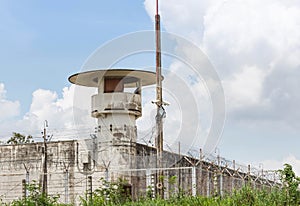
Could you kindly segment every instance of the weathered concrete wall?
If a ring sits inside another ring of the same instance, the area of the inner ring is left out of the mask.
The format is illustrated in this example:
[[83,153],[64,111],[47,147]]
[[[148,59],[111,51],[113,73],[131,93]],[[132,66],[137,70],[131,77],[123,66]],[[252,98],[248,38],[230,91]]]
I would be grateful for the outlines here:
[[[148,190],[152,190],[156,187],[155,180],[157,171],[155,168],[155,158],[156,152],[155,148],[140,144],[132,144],[130,147],[117,145],[115,149],[108,151],[111,153],[106,153],[106,158],[110,157],[114,162],[112,167],[101,158],[103,147],[99,146],[97,141],[91,139],[80,141],[66,141],[52,142],[48,143],[48,193],[51,195],[60,194],[60,202],[78,204],[80,196],[84,197],[89,185],[87,181],[88,176],[92,176],[93,190],[101,186],[101,177],[110,181],[116,181],[120,178],[122,178],[132,185],[132,194],[133,198],[146,195]],[[269,187],[277,182],[268,181],[254,176],[249,173],[242,172],[202,160],[181,156],[177,154],[168,152],[164,152],[164,177],[165,197],[169,197],[180,191],[186,194],[196,194],[206,196],[229,193],[234,189],[242,187],[246,182],[251,182],[252,186],[258,188],[265,187]],[[41,185],[43,178],[43,172],[44,150],[43,143],[30,143],[32,144],[12,145],[0,145],[0,197],[5,203],[22,197],[22,180],[27,179],[30,183],[34,180]],[[116,167],[119,158],[121,168]],[[129,160],[135,156],[134,164]],[[134,145],[137,148],[133,150],[129,149]],[[193,174],[193,166],[196,170]],[[135,155],[131,152],[136,151]]]
[[[43,175],[44,148],[42,143],[30,143],[32,144],[8,145],[4,145],[0,146],[0,195],[2,200],[6,202],[22,197],[22,180],[24,179],[30,182],[35,181],[37,184],[42,185]],[[64,141],[62,142],[54,142],[48,143],[48,175],[49,189],[48,187],[49,194],[64,194],[65,188],[64,182],[67,182],[65,172],[68,171],[68,183],[69,181],[68,189],[72,195],[74,189],[73,185],[74,180],[75,164],[75,141]]]

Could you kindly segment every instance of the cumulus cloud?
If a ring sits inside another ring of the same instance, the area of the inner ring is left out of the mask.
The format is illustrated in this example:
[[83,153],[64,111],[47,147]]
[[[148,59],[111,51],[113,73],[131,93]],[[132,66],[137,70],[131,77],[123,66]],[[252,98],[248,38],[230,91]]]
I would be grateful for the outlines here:
[[[226,116],[227,122],[223,139],[227,143],[220,148],[222,155],[234,156],[242,161],[255,160],[259,161],[264,156],[274,156],[274,160],[262,161],[265,169],[277,169],[282,168],[284,163],[290,163],[298,175],[300,175],[300,167],[297,150],[293,145],[299,144],[298,136],[300,129],[300,112],[299,108],[300,96],[299,90],[300,86],[300,2],[295,0],[282,1],[278,0],[267,0],[263,1],[255,0],[207,0],[203,1],[193,0],[182,1],[176,0],[172,1],[160,1],[160,10],[163,29],[169,32],[181,35],[201,48],[211,61],[219,75],[225,91],[226,105]],[[153,20],[155,9],[155,1],[145,0],[145,9]],[[184,52],[193,58],[194,52],[186,48]],[[202,118],[210,119],[205,114]],[[207,112],[201,111],[201,115]]]
[[288,164],[292,165],[293,169],[297,176],[300,176],[300,160],[295,156],[291,154],[288,155],[288,156],[280,160],[265,160],[261,162],[263,165],[264,169],[269,170],[275,170],[282,169],[284,166],[284,164]]
[[[89,134],[93,132],[93,121],[90,115],[90,93],[86,92],[82,92],[80,88],[78,89],[73,85],[63,88],[62,94],[60,95],[53,91],[43,89],[39,89],[33,92],[32,97],[32,102],[29,111],[22,117],[19,113],[19,102],[13,102],[5,99],[5,94],[4,85],[0,84],[0,108],[3,120],[3,121],[0,127],[2,132],[2,138],[9,137],[12,132],[18,132],[26,134],[30,134],[38,138],[44,126],[44,121],[47,120],[49,127],[49,133],[54,135],[53,139],[80,138],[89,138]],[[81,104],[74,103],[75,96],[78,99],[82,99],[86,101],[77,101]],[[14,121],[9,121],[9,117],[15,117]]]
[[20,111],[20,103],[17,101],[12,101],[7,99],[6,95],[7,91],[6,92],[5,87],[3,83],[0,83],[0,119],[0,123],[3,123],[4,120],[8,120],[18,115],[19,115]]
[[[244,110],[240,108],[234,112],[241,113],[247,118],[247,111],[249,104],[258,110],[264,110],[264,116],[266,120],[272,121],[274,117],[272,113],[276,111],[280,113],[281,119],[285,120],[287,124],[291,124],[288,120],[292,115],[296,120],[300,117],[295,113],[289,113],[280,109],[284,105],[279,103],[283,101],[289,105],[289,108],[295,109],[299,101],[299,94],[295,95],[294,90],[300,86],[295,80],[299,78],[299,61],[293,56],[300,51],[300,42],[299,38],[300,32],[300,4],[296,2],[268,1],[231,1],[225,3],[217,9],[212,8],[208,11],[204,21],[205,27],[203,42],[204,49],[216,64],[217,68],[224,80],[228,98],[229,107],[234,107],[241,102],[247,102],[244,106]],[[251,67],[248,70],[252,69],[251,73],[243,73],[245,66]],[[267,102],[269,103],[268,108],[264,108]],[[248,110],[250,115],[255,119],[255,117],[251,115],[252,111]],[[238,81],[243,84],[235,85]],[[227,82],[232,86],[226,87]],[[243,93],[239,92],[241,90],[245,91]],[[244,97],[249,94],[247,98]],[[215,11],[214,13],[208,12]]]
[[[189,0],[183,2],[178,0],[173,2],[161,1],[160,6],[163,26],[166,31],[182,35],[202,48],[210,58],[221,78],[225,89],[228,112],[228,119],[249,123],[249,119],[253,121],[260,120],[271,123],[280,120],[284,125],[300,130],[298,106],[300,95],[297,90],[300,86],[299,78],[300,60],[299,61],[300,47],[300,2],[292,0],[288,1],[270,0],[263,1],[255,0],[238,0],[228,1],[224,0],[206,1]],[[145,7],[150,16],[154,16],[154,1],[145,0]],[[261,111],[259,116],[253,115],[253,111]],[[274,118],[274,112],[278,113],[278,119]]]
[[[202,82],[196,82],[193,80],[189,79],[190,72],[187,72],[188,69],[181,70],[178,68],[187,67],[181,62],[175,62],[171,66],[173,69],[165,76],[165,80],[163,82],[163,88],[164,100],[170,104],[164,107],[166,111],[166,117],[164,120],[164,134],[165,148],[169,150],[171,148],[176,149],[179,141],[182,145],[182,152],[186,152],[195,144],[204,146],[208,128],[210,125],[209,119],[211,108],[209,103],[207,105],[208,93]],[[156,105],[150,103],[155,99],[155,86],[144,88],[143,97],[143,117],[138,122],[138,131],[140,132],[139,137],[142,141],[147,142],[150,140],[152,144],[154,144],[155,136],[155,127]],[[192,86],[190,86],[191,82],[194,82]],[[203,118],[206,114],[208,118]],[[209,123],[205,122],[206,119]]]
[[225,89],[228,93],[227,94],[227,101],[230,106],[229,110],[230,109],[237,109],[244,108],[256,104],[262,104],[262,95],[263,81],[266,75],[266,73],[258,68],[253,66],[252,67],[244,66],[241,70],[235,73],[229,78],[228,78],[223,81],[223,85]]

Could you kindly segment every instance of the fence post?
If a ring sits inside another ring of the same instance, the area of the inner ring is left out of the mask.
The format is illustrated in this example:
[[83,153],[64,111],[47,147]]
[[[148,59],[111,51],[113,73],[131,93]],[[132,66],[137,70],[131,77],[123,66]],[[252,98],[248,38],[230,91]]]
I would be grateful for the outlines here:
[[155,176],[152,174],[150,173],[152,173],[150,169],[147,169],[146,172],[146,183],[147,195],[151,195],[151,198],[154,199],[155,197]]
[[[199,179],[202,180],[203,176],[203,170],[202,172],[203,168],[202,166],[203,154],[201,147],[200,149],[200,157],[199,168],[200,170],[199,175]],[[204,190],[203,192],[204,187],[201,185],[203,185],[201,180],[199,187],[200,187],[200,189],[199,194],[202,195],[204,195]]]
[[218,170],[217,170],[219,174],[219,195],[222,196],[223,194],[223,176],[222,169],[220,165],[221,161],[220,159],[220,155],[218,155]]
[[196,196],[196,191],[197,193],[196,188],[197,190],[196,174],[196,168],[194,165],[192,168],[192,196],[196,197],[194,196]]
[[236,163],[234,159],[233,162],[233,174],[231,176],[232,180],[231,178],[231,193],[232,193],[235,187],[235,177],[234,177],[236,173]]
[[146,172],[146,187],[148,191],[151,187],[152,190],[151,181],[151,173],[149,169],[147,169]]
[[[29,171],[26,171],[26,183],[28,186],[29,182]],[[26,193],[25,194],[27,198],[29,194],[29,192],[27,188],[26,186],[26,192],[25,190]]]
[[249,164],[248,166],[247,179],[247,184],[250,185],[251,185],[251,174],[250,176],[251,172],[250,174],[251,170],[251,166]]
[[69,184],[69,172],[67,168],[65,176],[65,203],[68,204],[69,196],[69,190],[68,192]]
[[207,168],[207,197],[211,196],[210,195],[210,172]]
[[92,206],[93,205],[92,202],[92,176],[88,176],[88,194],[89,202]]
[[214,196],[218,194],[218,186],[217,188],[218,184],[217,179],[218,179],[217,175],[218,171],[216,168],[213,172],[213,178],[212,176],[213,182],[213,191],[214,189],[213,194]]
[[220,196],[223,196],[223,174],[224,173],[220,172]]
[[181,168],[180,170],[181,164],[180,165],[181,159],[181,145],[179,141],[178,144],[178,153],[179,157],[178,166],[179,167],[178,174],[178,189],[180,193],[182,188],[181,185],[182,187],[181,180]]
[[156,188],[155,181],[156,183],[155,179],[155,175],[153,174],[151,174],[151,170],[150,169],[151,179],[151,183],[149,184],[151,184],[152,198],[153,199],[155,199],[156,195],[156,191],[155,193],[156,190]]
[[24,179],[22,179],[22,193],[23,199],[25,199],[26,201],[27,196],[26,192],[27,194],[27,191],[26,180]]

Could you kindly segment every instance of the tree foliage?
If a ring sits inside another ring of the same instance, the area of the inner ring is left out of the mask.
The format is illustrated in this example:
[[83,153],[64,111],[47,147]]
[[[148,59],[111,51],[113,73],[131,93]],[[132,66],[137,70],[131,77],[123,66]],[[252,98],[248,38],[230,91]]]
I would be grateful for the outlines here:
[[33,137],[30,135],[26,136],[19,133],[13,132],[13,136],[5,143],[10,144],[21,144],[30,143],[34,142]]
[[281,180],[283,184],[283,188],[285,192],[286,198],[286,204],[289,205],[299,205],[300,203],[300,193],[298,189],[300,182],[300,178],[296,176],[295,172],[293,170],[292,166],[288,164],[285,164],[283,170],[278,170],[280,174]]

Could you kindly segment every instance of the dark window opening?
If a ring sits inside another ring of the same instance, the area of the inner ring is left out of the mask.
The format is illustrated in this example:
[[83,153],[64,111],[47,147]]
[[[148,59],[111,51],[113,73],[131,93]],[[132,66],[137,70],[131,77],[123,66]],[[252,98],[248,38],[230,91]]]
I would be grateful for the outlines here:
[[123,92],[124,90],[124,82],[122,78],[105,78],[104,83],[104,93]]

